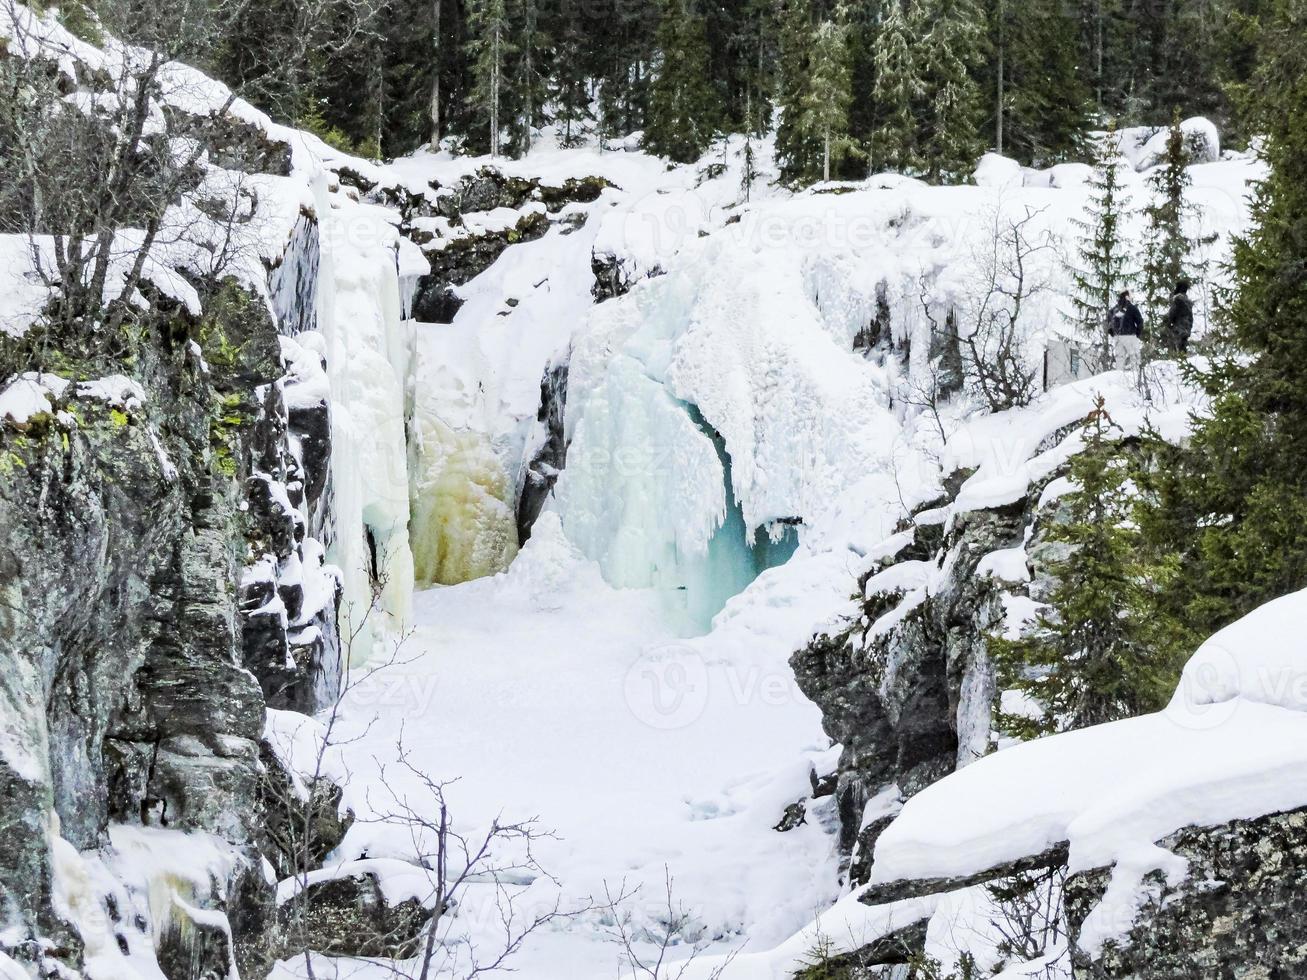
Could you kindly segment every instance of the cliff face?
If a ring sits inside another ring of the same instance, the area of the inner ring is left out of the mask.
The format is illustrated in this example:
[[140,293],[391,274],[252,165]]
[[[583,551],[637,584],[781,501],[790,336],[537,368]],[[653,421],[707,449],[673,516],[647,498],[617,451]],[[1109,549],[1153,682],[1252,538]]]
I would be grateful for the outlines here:
[[[948,481],[947,495],[920,508],[883,550],[890,552],[862,576],[850,615],[795,654],[791,661],[799,687],[822,709],[824,729],[843,746],[836,781],[842,847],[851,855],[850,884],[865,883],[876,835],[888,824],[904,799],[990,750],[990,707],[995,697],[993,672],[986,650],[986,635],[1003,625],[1006,613],[1005,597],[1039,595],[1048,585],[1040,522],[1056,512],[1053,506],[1041,516],[1038,504],[1047,479],[1035,483],[1016,501],[1000,507],[947,513],[965,473]],[[883,805],[874,814],[867,807],[874,797]],[[994,555],[1010,556],[1013,560],[998,566]]]
[[1075,944],[1088,913],[1105,898],[1112,873],[1103,869],[1071,875],[1066,882],[1065,901],[1073,948],[1074,976],[1088,980],[1123,980],[1135,977],[1200,978],[1223,977],[1295,977],[1307,974],[1307,929],[1300,903],[1307,880],[1307,811],[1298,810],[1204,828],[1185,828],[1158,843],[1187,862],[1187,879],[1170,886],[1159,873],[1149,884],[1149,895],[1124,941],[1110,944],[1097,959],[1088,957]]
[[[290,426],[284,398],[289,379],[276,326],[263,301],[229,280],[210,284],[202,316],[157,308],[130,326],[133,336],[110,348],[101,337],[47,336],[39,326],[4,351],[3,375],[21,374],[44,344],[58,349],[57,373],[35,376],[48,408],[0,423],[0,655],[7,666],[0,679],[0,778],[7,803],[0,810],[0,910],[19,957],[80,965],[84,951],[67,923],[70,884],[59,854],[107,846],[114,824],[203,832],[231,845],[230,875],[191,896],[199,906],[243,906],[231,923],[246,966],[256,975],[270,894],[258,859],[260,744],[268,699],[311,705],[314,666],[334,656],[334,591],[318,609],[306,607],[304,585],[322,565],[322,549],[306,534],[291,497],[322,483],[296,451],[300,433]],[[297,420],[310,429],[320,423],[310,411]]]
[[[985,472],[963,471],[946,482],[944,496],[916,509],[863,575],[848,613],[791,658],[798,684],[823,711],[824,728],[843,748],[834,780],[849,886],[865,886],[856,899],[880,912],[893,908],[896,925],[921,922],[920,934],[894,933],[895,963],[917,965],[936,958],[935,976],[1033,975],[1094,980],[1152,977],[1291,977],[1304,972],[1303,935],[1304,811],[1296,809],[1216,823],[1208,814],[1212,800],[1239,797],[1234,813],[1257,814],[1261,798],[1223,786],[1219,764],[1203,770],[1203,785],[1155,799],[1159,836],[1110,858],[1058,832],[1010,852],[1026,856],[949,870],[948,856],[903,872],[904,839],[933,819],[935,829],[955,824],[969,854],[983,854],[982,834],[970,841],[968,827],[986,825],[992,812],[1022,812],[1024,825],[1042,827],[1040,814],[1067,811],[1073,827],[1090,824],[1067,798],[1066,785],[1097,786],[1071,755],[1057,771],[1040,769],[1023,751],[1076,745],[1101,747],[1132,724],[1157,722],[1163,733],[1185,729],[1185,720],[1164,713],[1063,735],[994,755],[990,708],[1000,696],[986,650],[989,635],[1012,634],[1054,585],[1050,570],[1065,546],[1048,540],[1047,528],[1068,518],[1057,499],[1071,487],[1060,475],[1078,444],[1066,423],[1049,426],[1030,459],[1019,457],[1002,472],[1022,476],[1020,493],[1005,491],[983,506]],[[1160,740],[1141,736],[1122,742],[1121,759],[1102,749],[1096,756],[1110,772],[1095,799],[1110,795],[1110,788],[1165,784],[1164,774],[1147,768]],[[1210,641],[1258,697],[1269,696],[1248,677],[1261,676],[1258,658],[1292,642],[1279,627],[1244,648],[1219,635]],[[858,967],[877,962],[888,937],[870,934],[847,960]],[[1195,696],[1201,705],[1213,681],[1200,665]],[[1255,772],[1262,747],[1253,741],[1239,758]],[[1213,728],[1213,752],[1239,733]],[[1227,680],[1211,697],[1232,698]],[[1123,809],[1119,822],[1132,827],[1130,811]],[[1169,806],[1194,816],[1173,819]]]

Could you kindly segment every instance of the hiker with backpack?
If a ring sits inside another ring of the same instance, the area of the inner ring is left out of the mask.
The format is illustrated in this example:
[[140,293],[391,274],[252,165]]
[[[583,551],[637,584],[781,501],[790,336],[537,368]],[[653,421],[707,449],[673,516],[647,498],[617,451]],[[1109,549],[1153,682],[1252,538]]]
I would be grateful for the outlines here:
[[1185,354],[1193,326],[1193,304],[1187,293],[1191,284],[1185,279],[1179,279],[1176,284],[1170,307],[1164,318],[1161,340],[1163,348],[1181,355]]
[[1137,306],[1133,302],[1129,290],[1125,290],[1120,293],[1116,304],[1109,313],[1108,322],[1108,332],[1113,342],[1114,366],[1117,370],[1137,373],[1141,368],[1142,360],[1142,347],[1143,317]]

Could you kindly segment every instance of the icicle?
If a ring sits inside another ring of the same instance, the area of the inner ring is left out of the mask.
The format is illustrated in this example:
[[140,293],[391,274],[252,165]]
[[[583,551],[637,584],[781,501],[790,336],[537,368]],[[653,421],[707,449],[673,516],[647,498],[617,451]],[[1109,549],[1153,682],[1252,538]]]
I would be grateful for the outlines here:
[[349,655],[354,664],[368,659],[385,633],[401,631],[409,619],[413,584],[413,561],[408,540],[409,505],[405,421],[410,395],[412,352],[411,328],[402,319],[400,287],[393,246],[393,230],[361,209],[334,211],[323,173],[313,183],[321,238],[317,320],[325,342],[332,412],[332,507],[335,531],[327,558],[342,570],[344,592],[341,629],[343,637],[355,636]]

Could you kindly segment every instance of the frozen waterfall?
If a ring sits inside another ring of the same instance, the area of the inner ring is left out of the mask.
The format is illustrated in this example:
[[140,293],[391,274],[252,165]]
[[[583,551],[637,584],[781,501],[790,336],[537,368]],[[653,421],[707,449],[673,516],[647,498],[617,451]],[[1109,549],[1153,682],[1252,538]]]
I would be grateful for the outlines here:
[[317,322],[324,346],[331,394],[333,535],[327,558],[341,569],[343,578],[342,637],[356,636],[349,654],[355,663],[368,659],[386,632],[398,632],[409,620],[414,577],[408,534],[409,500],[405,422],[412,357],[411,327],[404,322],[396,255],[399,234],[390,224],[365,209],[334,210],[324,177],[317,178],[314,190],[321,240]]

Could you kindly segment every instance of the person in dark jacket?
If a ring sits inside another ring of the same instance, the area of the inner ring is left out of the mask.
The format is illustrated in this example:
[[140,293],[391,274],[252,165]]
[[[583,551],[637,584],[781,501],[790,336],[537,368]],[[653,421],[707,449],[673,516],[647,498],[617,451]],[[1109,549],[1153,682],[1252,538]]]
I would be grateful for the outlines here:
[[1188,341],[1193,327],[1193,304],[1188,295],[1190,284],[1186,279],[1177,281],[1169,310],[1165,316],[1161,342],[1168,350],[1181,354],[1186,353]]
[[1116,304],[1109,313],[1108,331],[1113,340],[1115,369],[1138,373],[1141,367],[1143,318],[1138,308],[1133,302],[1129,290],[1120,293]]

